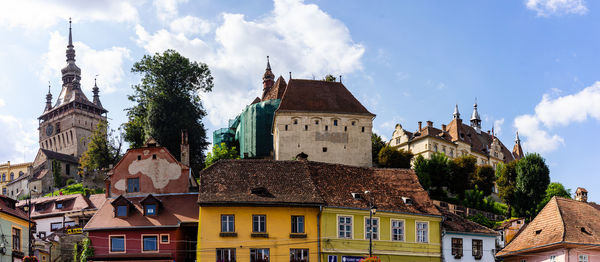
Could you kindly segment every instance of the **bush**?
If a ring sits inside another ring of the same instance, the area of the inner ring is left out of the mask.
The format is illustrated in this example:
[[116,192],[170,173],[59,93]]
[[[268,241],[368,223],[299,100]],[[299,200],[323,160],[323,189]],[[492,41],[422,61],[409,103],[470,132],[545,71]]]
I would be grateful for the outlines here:
[[495,222],[490,220],[486,217],[480,214],[478,214],[474,216],[467,217],[467,219],[474,222],[487,227],[489,228],[493,228],[495,226]]
[[69,185],[75,184],[76,182],[77,181],[71,178],[69,178],[66,182],[67,187]]
[[397,148],[385,145],[379,152],[378,155],[378,163],[381,167],[394,168],[411,168],[411,161],[414,155],[410,151],[406,151],[402,149],[398,150]]

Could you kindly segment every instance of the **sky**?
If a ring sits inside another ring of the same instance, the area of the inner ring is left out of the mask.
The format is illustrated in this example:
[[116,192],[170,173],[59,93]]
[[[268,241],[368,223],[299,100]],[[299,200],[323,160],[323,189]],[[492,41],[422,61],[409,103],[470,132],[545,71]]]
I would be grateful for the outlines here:
[[373,131],[386,139],[390,139],[396,123],[413,132],[417,127],[417,122],[431,120],[437,128],[451,121],[454,106],[458,105],[463,119],[468,119],[476,100],[484,130],[494,130],[503,143],[511,150],[518,130],[525,151],[541,153],[550,168],[551,181],[562,183],[573,192],[579,186],[588,188],[590,200],[600,202],[600,185],[595,165],[600,156],[600,143],[595,132],[600,129],[600,2],[579,0],[457,1],[384,1],[368,2],[357,0],[255,0],[243,1],[129,0],[67,1],[33,0],[5,2],[0,12],[0,162],[32,161],[37,151],[37,117],[42,113],[48,86],[56,99],[61,88],[60,69],[65,66],[69,16],[73,18],[73,35],[77,64],[82,70],[82,86],[89,98],[96,77],[102,103],[108,110],[111,127],[116,128],[126,121],[125,109],[133,105],[126,99],[141,76],[130,72],[132,65],[146,55],[173,49],[195,61],[206,63],[211,70],[215,85],[212,92],[201,94],[207,114],[204,122],[209,132],[222,127],[262,92],[262,75],[269,55],[274,73],[288,79],[291,72],[293,78],[322,79],[326,74],[341,75],[344,85],[375,115]]

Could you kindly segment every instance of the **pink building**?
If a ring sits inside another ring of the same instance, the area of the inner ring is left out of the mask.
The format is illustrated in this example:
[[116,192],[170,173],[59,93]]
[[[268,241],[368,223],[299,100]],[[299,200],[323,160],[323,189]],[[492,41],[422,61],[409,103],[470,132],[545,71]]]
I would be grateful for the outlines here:
[[506,247],[497,253],[497,257],[501,258],[508,262],[539,262],[543,261],[552,262],[579,262],[600,261],[600,206],[594,203],[587,203],[587,190],[578,187],[576,200],[554,197],[540,212],[531,223],[524,227]]

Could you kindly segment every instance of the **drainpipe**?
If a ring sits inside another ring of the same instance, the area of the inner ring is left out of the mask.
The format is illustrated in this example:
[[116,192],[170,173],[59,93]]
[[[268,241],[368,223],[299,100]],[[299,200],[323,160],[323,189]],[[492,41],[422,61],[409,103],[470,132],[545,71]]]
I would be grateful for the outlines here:
[[318,249],[317,251],[318,255],[318,262],[321,262],[321,223],[321,216],[323,207],[321,206],[319,206],[319,211],[317,217],[317,233],[318,239],[317,243]]
[[445,232],[442,225],[446,217],[442,216],[442,220],[440,222],[440,230],[441,234],[440,243],[440,249],[441,261],[446,261],[444,260],[443,245],[443,237],[445,236]]

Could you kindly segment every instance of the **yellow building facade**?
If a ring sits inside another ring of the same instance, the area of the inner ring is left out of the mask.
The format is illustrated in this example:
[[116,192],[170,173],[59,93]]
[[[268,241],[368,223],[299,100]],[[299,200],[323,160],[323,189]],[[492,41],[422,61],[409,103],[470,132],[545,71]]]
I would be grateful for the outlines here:
[[27,174],[29,168],[34,163],[30,162],[13,164],[9,161],[6,163],[0,164],[0,183],[1,191],[3,195],[8,195],[6,187],[7,183],[19,177]]
[[[304,255],[308,255],[307,261],[318,261],[318,234],[317,225],[318,207],[284,207],[262,206],[200,206],[197,257],[198,261],[220,261],[225,256],[233,256],[239,262],[259,261],[250,259],[268,255],[270,261],[290,261],[291,256],[295,255],[302,259]],[[257,216],[265,216],[265,232],[255,232],[254,224]],[[294,223],[293,218],[303,217],[303,231],[293,230]],[[231,217],[234,219],[233,230],[222,227],[223,220]]]

